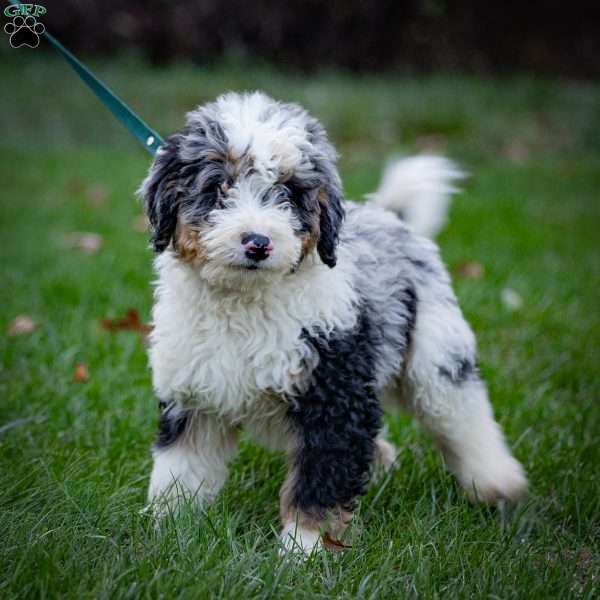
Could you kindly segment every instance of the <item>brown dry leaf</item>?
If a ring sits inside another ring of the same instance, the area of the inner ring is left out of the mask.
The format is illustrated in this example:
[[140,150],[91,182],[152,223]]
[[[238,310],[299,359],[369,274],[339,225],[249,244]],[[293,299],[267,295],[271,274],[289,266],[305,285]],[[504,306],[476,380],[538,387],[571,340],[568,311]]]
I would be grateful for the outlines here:
[[150,222],[145,214],[141,214],[134,218],[132,225],[133,230],[140,233],[148,233],[149,229]]
[[530,152],[528,148],[524,143],[517,141],[512,141],[505,149],[504,154],[509,160],[515,164],[521,165],[525,164],[528,160],[530,156]]
[[73,377],[73,381],[77,383],[86,383],[89,379],[89,372],[87,366],[83,363],[78,363],[74,370]]
[[435,153],[444,152],[447,148],[448,140],[445,136],[438,134],[420,135],[416,140],[417,149],[421,152],[431,152]]
[[561,177],[567,178],[571,178],[577,175],[578,168],[578,164],[574,161],[570,160],[564,160],[559,164],[558,171]]
[[66,247],[77,249],[87,254],[92,254],[99,251],[103,244],[103,238],[99,234],[87,232],[73,232],[65,235],[64,239]]
[[127,330],[136,331],[145,336],[149,334],[153,329],[152,325],[150,325],[141,321],[138,311],[135,309],[129,309],[127,312],[125,317],[118,319],[102,319],[101,326],[105,330],[113,332]]
[[76,177],[72,177],[67,181],[66,188],[68,194],[74,196],[82,195],[85,191],[85,184],[80,178]]
[[485,274],[485,270],[483,265],[476,261],[468,261],[459,265],[456,270],[457,275],[461,278],[468,279],[479,279],[483,278]]
[[7,331],[7,336],[12,337],[30,334],[36,330],[38,326],[36,322],[28,315],[18,315],[10,324]]
[[101,207],[105,202],[108,196],[108,192],[104,186],[98,185],[93,185],[86,189],[86,198],[89,204],[94,207]]
[[344,551],[351,549],[351,546],[345,544],[339,540],[332,538],[328,532],[323,535],[322,539],[324,547],[330,550],[339,552]]
[[90,206],[97,207],[103,206],[108,196],[108,190],[103,185],[97,184],[89,184],[83,180],[77,177],[71,177],[66,184],[66,191],[68,195],[79,198],[83,197]]

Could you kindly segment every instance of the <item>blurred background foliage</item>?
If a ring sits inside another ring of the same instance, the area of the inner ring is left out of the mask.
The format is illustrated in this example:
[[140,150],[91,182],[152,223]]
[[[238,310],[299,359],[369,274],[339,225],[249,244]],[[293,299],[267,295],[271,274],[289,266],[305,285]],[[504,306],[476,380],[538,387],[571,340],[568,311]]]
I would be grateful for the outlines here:
[[128,48],[139,51],[154,64],[184,57],[205,65],[225,57],[256,60],[305,71],[327,66],[358,71],[410,71],[457,70],[481,73],[515,70],[573,77],[592,77],[600,74],[600,3],[582,0],[566,3],[559,0],[544,0],[488,2],[477,0],[288,0],[284,2],[269,0],[128,0],[45,0],[48,11],[43,22],[70,47],[89,54],[114,54]]

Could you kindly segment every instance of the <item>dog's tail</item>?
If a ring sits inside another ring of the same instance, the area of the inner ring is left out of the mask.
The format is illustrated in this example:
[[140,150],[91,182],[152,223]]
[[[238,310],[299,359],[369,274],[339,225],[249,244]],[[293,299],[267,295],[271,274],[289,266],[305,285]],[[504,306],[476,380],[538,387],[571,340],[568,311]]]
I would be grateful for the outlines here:
[[417,233],[432,238],[439,232],[446,223],[451,195],[459,190],[454,183],[467,176],[465,172],[454,163],[444,157],[431,155],[421,155],[392,161],[385,169],[377,192],[369,197],[376,206],[395,212]]

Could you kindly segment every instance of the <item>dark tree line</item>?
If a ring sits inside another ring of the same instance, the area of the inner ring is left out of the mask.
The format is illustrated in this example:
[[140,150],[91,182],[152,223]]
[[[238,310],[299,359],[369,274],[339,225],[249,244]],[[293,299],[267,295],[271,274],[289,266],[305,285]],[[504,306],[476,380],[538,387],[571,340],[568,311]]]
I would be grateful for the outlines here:
[[98,54],[110,54],[125,48],[135,48],[154,62],[166,62],[183,56],[203,64],[221,60],[224,56],[265,61],[300,70],[334,66],[359,71],[413,70],[424,71],[441,69],[479,72],[513,70],[579,77],[592,77],[600,74],[600,2],[519,0],[488,2],[484,0],[289,0],[285,1],[249,0],[39,0],[49,9],[43,20],[47,27],[73,49]]

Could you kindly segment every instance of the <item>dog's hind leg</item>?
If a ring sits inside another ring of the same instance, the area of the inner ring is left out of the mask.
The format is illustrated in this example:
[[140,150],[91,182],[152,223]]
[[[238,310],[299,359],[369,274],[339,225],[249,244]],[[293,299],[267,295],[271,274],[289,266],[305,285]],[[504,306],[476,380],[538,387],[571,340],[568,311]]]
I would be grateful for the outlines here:
[[471,499],[491,503],[504,499],[514,501],[523,496],[527,488],[527,481],[522,467],[509,451],[500,427],[494,418],[486,387],[479,374],[477,367],[474,336],[456,304],[449,299],[442,302],[420,303],[412,339],[412,346],[405,374],[404,385],[408,405],[433,436],[444,455],[445,461]]
[[227,463],[237,454],[237,434],[235,430],[225,425],[213,415],[207,415],[184,409],[173,403],[162,407],[159,425],[159,437],[153,448],[153,466],[148,495],[151,509],[154,515],[160,517],[177,510],[183,502],[190,500],[199,506],[214,499],[227,479],[228,471]]

